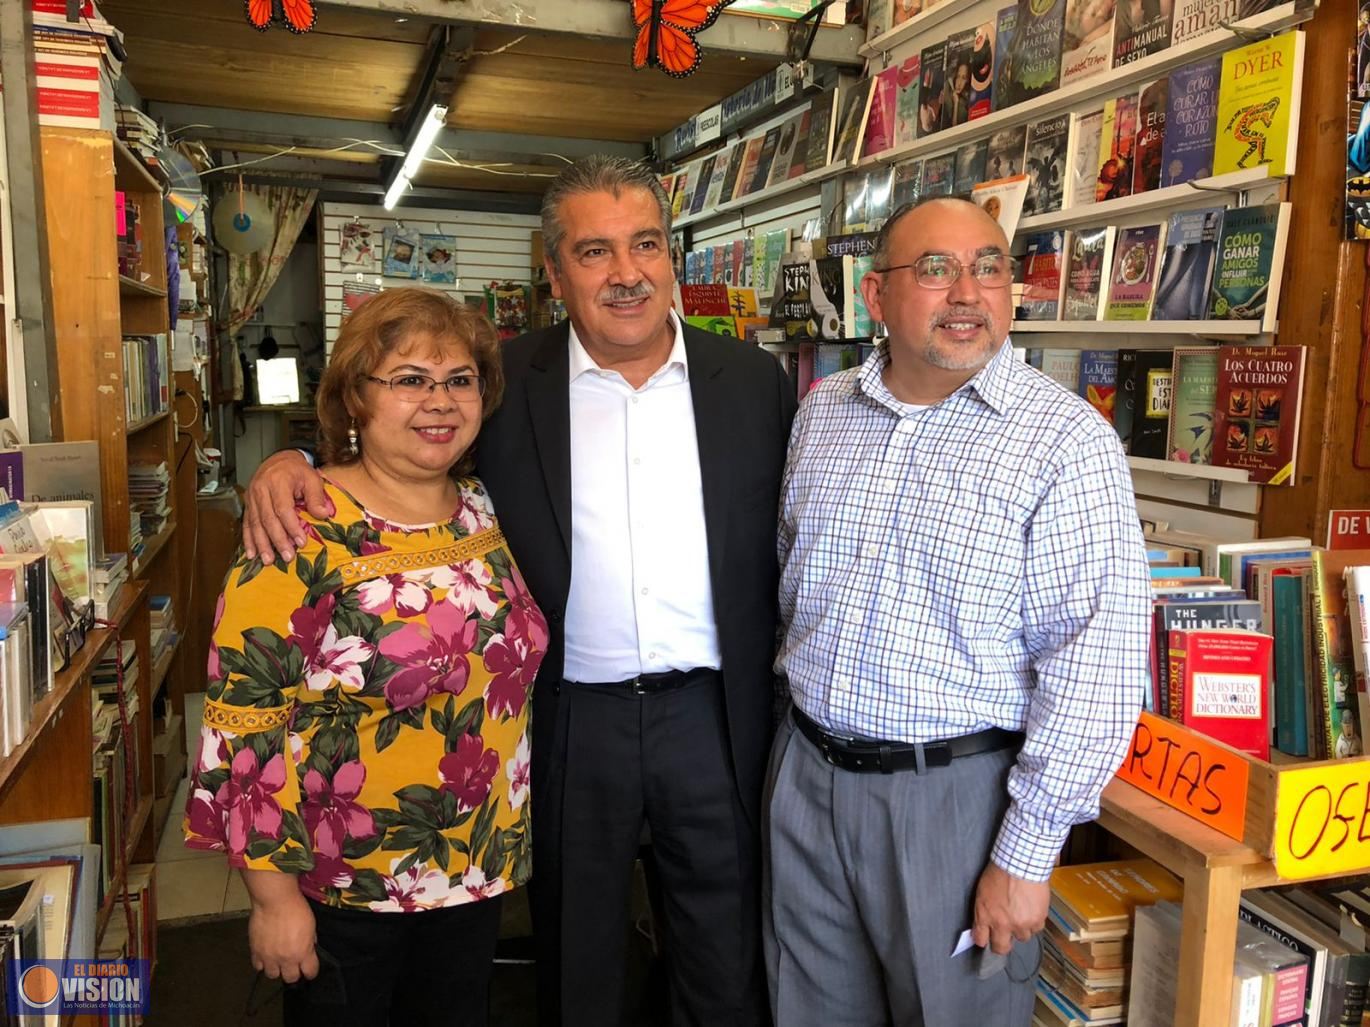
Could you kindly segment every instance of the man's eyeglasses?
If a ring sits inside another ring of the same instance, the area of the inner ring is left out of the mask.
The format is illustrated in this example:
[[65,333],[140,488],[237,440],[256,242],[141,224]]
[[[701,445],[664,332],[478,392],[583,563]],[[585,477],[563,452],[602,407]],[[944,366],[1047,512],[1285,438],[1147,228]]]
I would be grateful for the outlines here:
[[485,380],[481,376],[469,374],[457,374],[440,381],[423,374],[407,373],[386,379],[370,375],[361,375],[363,379],[388,387],[400,399],[410,402],[421,402],[431,395],[439,385],[443,386],[450,397],[459,402],[478,402],[485,392]]
[[949,255],[931,254],[920,258],[915,262],[876,270],[883,274],[906,268],[912,269],[917,283],[924,288],[942,290],[950,288],[959,278],[965,269],[969,269],[977,284],[986,288],[1001,288],[1012,284],[1018,260],[1006,254],[986,254],[967,264]]

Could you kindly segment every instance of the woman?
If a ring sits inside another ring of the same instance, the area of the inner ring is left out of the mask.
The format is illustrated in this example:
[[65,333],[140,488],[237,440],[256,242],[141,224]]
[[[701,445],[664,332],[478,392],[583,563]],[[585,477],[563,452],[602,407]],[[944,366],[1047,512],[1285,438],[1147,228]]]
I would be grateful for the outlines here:
[[546,624],[522,582],[479,481],[468,477],[476,434],[503,394],[498,342],[488,320],[435,290],[408,288],[385,291],[363,305],[344,324],[318,391],[317,407],[332,519],[307,522],[309,538],[292,563],[236,560],[216,614],[200,748],[187,809],[187,845],[224,851],[241,870],[252,900],[249,938],[254,965],[271,977],[309,981],[286,990],[287,1025],[483,1024],[502,893],[529,879],[528,697],[548,639]]

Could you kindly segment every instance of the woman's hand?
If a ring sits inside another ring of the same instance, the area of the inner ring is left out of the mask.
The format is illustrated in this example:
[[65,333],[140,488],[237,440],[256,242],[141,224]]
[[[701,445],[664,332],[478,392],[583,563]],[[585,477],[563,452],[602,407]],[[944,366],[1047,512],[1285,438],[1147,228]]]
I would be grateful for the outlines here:
[[249,943],[253,967],[273,979],[279,978],[291,984],[303,979],[312,979],[318,974],[319,964],[315,948],[315,918],[306,900],[300,892],[295,875],[266,871],[243,870],[242,875],[251,897],[252,907],[249,920]]

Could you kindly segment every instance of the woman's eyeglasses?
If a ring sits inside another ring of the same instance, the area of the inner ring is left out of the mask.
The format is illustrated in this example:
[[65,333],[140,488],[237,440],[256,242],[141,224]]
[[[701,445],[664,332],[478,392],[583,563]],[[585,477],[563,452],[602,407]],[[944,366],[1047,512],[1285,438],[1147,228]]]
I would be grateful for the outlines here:
[[455,374],[441,381],[423,374],[407,373],[386,379],[370,375],[362,375],[362,379],[386,386],[400,399],[411,402],[422,402],[441,384],[450,397],[459,402],[478,402],[485,392],[485,380],[481,376],[470,374]]

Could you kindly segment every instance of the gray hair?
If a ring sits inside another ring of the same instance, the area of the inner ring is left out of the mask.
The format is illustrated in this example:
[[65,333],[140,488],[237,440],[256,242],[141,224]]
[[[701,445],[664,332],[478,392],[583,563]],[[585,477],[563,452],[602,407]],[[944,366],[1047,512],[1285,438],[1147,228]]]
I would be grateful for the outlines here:
[[671,200],[666,194],[656,173],[644,162],[615,156],[597,154],[585,157],[568,166],[555,178],[542,198],[541,217],[544,251],[555,268],[560,269],[560,246],[565,236],[565,228],[559,217],[560,204],[569,196],[595,192],[609,192],[617,198],[622,190],[628,188],[642,188],[650,192],[658,204],[663,229],[669,239],[672,222]]
[[911,213],[923,206],[934,202],[950,200],[967,203],[979,209],[983,209],[967,194],[952,194],[948,195],[925,195],[898,208],[888,217],[878,232],[872,259],[872,268],[877,271],[889,266],[889,245],[891,236],[896,225]]

